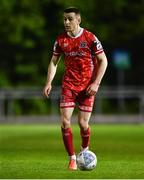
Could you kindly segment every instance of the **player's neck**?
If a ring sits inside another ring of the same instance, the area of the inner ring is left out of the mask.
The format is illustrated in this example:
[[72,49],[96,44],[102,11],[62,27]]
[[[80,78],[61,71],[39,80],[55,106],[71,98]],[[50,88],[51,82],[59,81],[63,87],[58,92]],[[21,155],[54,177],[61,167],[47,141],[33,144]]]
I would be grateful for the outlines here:
[[82,28],[79,26],[77,26],[79,27],[75,30],[71,32],[68,32],[68,36],[69,35],[72,37],[76,37],[80,32]]

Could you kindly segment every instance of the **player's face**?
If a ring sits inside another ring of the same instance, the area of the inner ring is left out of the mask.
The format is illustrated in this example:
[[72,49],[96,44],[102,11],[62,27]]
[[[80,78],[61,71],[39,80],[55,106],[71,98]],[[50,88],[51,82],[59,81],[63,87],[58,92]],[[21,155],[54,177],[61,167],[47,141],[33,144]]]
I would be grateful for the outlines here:
[[78,26],[79,28],[80,20],[80,16],[75,14],[76,13],[70,12],[72,13],[64,13],[64,26],[66,31],[69,32],[75,32],[73,31],[77,30]]

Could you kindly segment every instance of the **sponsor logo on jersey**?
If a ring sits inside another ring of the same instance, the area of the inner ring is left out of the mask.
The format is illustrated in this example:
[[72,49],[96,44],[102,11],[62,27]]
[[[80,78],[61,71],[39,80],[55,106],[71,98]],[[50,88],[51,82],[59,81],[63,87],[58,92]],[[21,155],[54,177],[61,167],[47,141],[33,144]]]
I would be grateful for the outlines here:
[[74,56],[72,57],[77,56],[84,56],[85,53],[83,52],[77,52],[71,51],[73,52],[65,52],[65,55],[68,56]]

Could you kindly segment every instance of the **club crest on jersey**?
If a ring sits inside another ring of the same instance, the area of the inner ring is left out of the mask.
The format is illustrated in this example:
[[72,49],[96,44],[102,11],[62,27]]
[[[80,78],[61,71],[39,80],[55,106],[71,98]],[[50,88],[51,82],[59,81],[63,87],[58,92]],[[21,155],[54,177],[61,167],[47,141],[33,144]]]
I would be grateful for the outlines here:
[[85,41],[81,41],[80,44],[80,48],[84,48],[87,47],[87,42]]

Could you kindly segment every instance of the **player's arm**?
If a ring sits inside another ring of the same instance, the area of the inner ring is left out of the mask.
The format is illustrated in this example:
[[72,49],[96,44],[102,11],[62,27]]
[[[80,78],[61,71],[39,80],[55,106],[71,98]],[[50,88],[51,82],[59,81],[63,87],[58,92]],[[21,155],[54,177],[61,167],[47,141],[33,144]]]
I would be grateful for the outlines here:
[[100,85],[102,79],[104,75],[108,64],[107,59],[107,58],[104,52],[101,53],[96,56],[96,57],[98,61],[99,66],[97,74],[94,82],[93,83],[97,85]]
[[52,82],[56,73],[58,63],[60,59],[60,56],[57,56],[53,55],[51,59],[50,63],[48,67],[47,77],[46,84],[44,88],[43,93],[46,97],[48,97],[52,88]]
[[88,96],[89,95],[93,95],[97,92],[100,85],[102,79],[105,73],[107,67],[108,61],[107,63],[107,58],[104,52],[101,53],[97,55],[96,54],[97,61],[98,59],[98,64],[99,64],[97,73],[95,79],[91,85],[90,83],[90,85],[87,89]]

